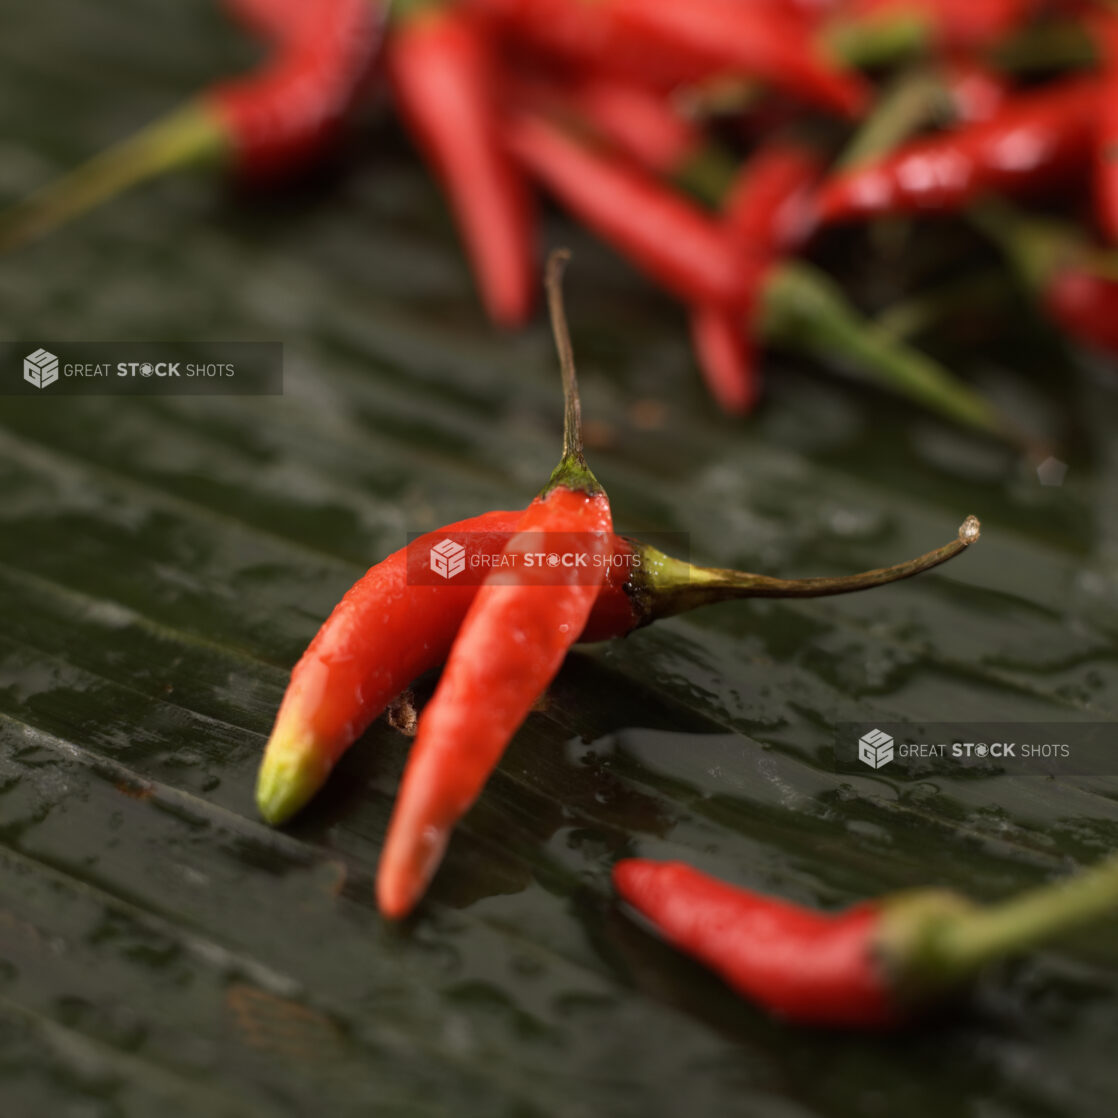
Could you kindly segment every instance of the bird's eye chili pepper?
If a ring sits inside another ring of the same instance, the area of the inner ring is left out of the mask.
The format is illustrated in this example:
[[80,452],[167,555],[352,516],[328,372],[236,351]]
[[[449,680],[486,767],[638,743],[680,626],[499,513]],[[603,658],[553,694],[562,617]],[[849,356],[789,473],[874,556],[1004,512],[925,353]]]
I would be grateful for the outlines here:
[[379,6],[370,0],[307,0],[315,19],[304,18],[300,34],[281,35],[277,13],[275,57],[256,73],[240,80],[220,83],[180,109],[112,147],[0,215],[0,251],[6,251],[43,234],[150,178],[191,165],[227,164],[241,179],[257,180],[301,169],[333,138],[353,100],[365,82],[380,38]]
[[756,78],[802,101],[850,116],[860,110],[866,101],[866,87],[858,75],[843,70],[830,60],[805,20],[775,4],[742,4],[734,0],[688,0],[687,5],[651,0],[472,0],[473,5],[508,33],[567,61],[667,88],[720,75]]
[[822,188],[819,206],[822,220],[830,222],[909,212],[954,212],[985,195],[1033,193],[1059,187],[1083,173],[1091,159],[1101,87],[1096,79],[1079,78],[1010,99],[992,118],[938,135],[910,142],[885,157],[838,175]]
[[[257,784],[257,803],[262,816],[273,824],[282,823],[303,807],[324,783],[335,764],[394,697],[419,676],[441,664],[478,589],[472,581],[434,585],[409,577],[409,561],[449,536],[468,534],[471,548],[481,553],[498,553],[524,515],[524,510],[491,512],[431,531],[374,566],[354,585],[324,623],[292,672],[262,763]],[[954,557],[975,537],[976,533],[894,567],[834,578],[783,580],[740,571],[695,567],[633,539],[614,537],[615,556],[579,641],[598,641],[621,637],[660,618],[709,604],[753,597],[805,597],[847,593],[914,576]]]
[[[530,113],[509,114],[506,133],[511,152],[568,210],[655,280],[692,307],[737,308],[743,319],[757,293],[755,268],[718,221],[636,167],[583,145],[554,123]],[[1032,449],[1027,437],[1015,430],[985,398],[923,354],[874,331],[827,276],[800,262],[785,261],[765,271],[757,313],[752,317],[758,336],[830,360],[839,355],[853,370],[956,421]]]
[[961,989],[984,965],[1023,951],[1118,909],[1118,859],[1112,858],[1078,873],[987,907],[976,907],[964,898],[945,891],[921,890],[892,895],[831,914],[732,886],[679,863],[628,859],[614,866],[613,881],[622,899],[649,920],[666,940],[716,971],[732,989],[775,1015],[797,1024],[847,1028],[877,1029],[898,1025]]
[[802,246],[814,226],[813,187],[822,170],[819,159],[803,147],[774,143],[760,152],[744,166],[729,187],[722,208],[724,230],[740,254],[743,268],[751,278],[752,296],[744,305],[730,306],[706,303],[691,308],[690,317],[693,349],[707,385],[723,409],[731,414],[747,414],[755,405],[761,392],[755,352],[756,332],[754,319],[761,304],[760,295],[766,273],[781,255]]
[[605,152],[593,150],[541,115],[526,112],[509,112],[504,133],[510,151],[525,169],[557,196],[565,206],[653,279],[686,302],[742,306],[750,297],[749,277],[719,222],[672,189],[656,181],[640,168]]
[[509,75],[506,81],[506,102],[562,120],[574,129],[588,130],[615,150],[652,171],[667,175],[674,173],[699,151],[703,142],[698,126],[676,109],[671,99],[648,87],[620,77],[593,73],[571,74],[550,80],[536,73]]
[[498,125],[499,108],[495,61],[479,25],[468,13],[454,6],[419,2],[399,9],[387,47],[388,70],[396,105],[449,198],[489,315],[500,325],[519,325],[531,313],[536,275],[532,196],[527,184],[503,148]]
[[554,253],[548,263],[548,298],[564,382],[565,410],[563,455],[547,485],[522,517],[503,555],[519,555],[538,546],[539,533],[546,534],[548,550],[580,561],[556,566],[520,566],[510,581],[493,573],[482,584],[459,630],[435,693],[422,714],[390,825],[377,876],[377,894],[380,911],[392,919],[404,917],[422,896],[440,861],[453,827],[474,802],[518,727],[560,668],[567,653],[586,624],[605,577],[613,546],[612,521],[608,498],[584,459],[577,383],[561,295],[561,272],[567,253]]

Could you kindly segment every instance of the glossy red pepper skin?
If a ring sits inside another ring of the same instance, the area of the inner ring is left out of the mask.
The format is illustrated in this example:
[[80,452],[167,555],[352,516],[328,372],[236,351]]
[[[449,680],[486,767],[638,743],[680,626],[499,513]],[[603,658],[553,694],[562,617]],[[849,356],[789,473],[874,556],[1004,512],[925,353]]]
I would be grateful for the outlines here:
[[530,315],[534,299],[536,270],[533,200],[524,178],[503,149],[498,124],[498,94],[494,86],[495,62],[478,24],[458,8],[420,8],[397,23],[388,45],[388,70],[397,107],[449,198],[490,317],[500,325],[519,325]]
[[204,96],[204,104],[213,112],[228,135],[238,173],[249,180],[268,179],[299,169],[333,140],[340,125],[364,83],[379,41],[381,23],[377,5],[367,0],[319,0],[308,8],[315,14],[313,20],[304,16],[300,34],[280,32],[283,9],[274,8],[276,35],[282,46],[276,60],[255,75],[217,85]]
[[865,106],[866,87],[857,75],[842,71],[826,60],[811,38],[811,26],[796,3],[739,3],[735,0],[689,0],[685,5],[659,0],[470,0],[471,6],[485,16],[500,32],[547,54],[592,70],[617,75],[662,89],[721,75],[760,79],[800,100],[849,116]]
[[954,212],[986,194],[1018,195],[1045,191],[1076,180],[1090,164],[1102,89],[1096,79],[1076,79],[1014,98],[988,120],[909,144],[879,161],[842,174],[823,187],[819,208],[824,221],[832,222],[897,213],[926,212]]
[[951,100],[951,106],[955,121],[965,124],[988,120],[996,116],[1013,96],[1012,86],[1004,75],[972,58],[960,56],[944,60],[942,68],[943,81]]
[[1118,356],[1118,279],[1104,277],[1073,266],[1059,268],[1049,279],[1042,293],[1042,302],[1047,312],[1066,332],[1088,344]]
[[608,500],[602,491],[588,492],[559,484],[532,503],[518,524],[518,535],[509,544],[506,553],[538,547],[538,533],[557,534],[564,550],[587,556],[587,566],[581,570],[559,568],[565,579],[549,568],[540,582],[531,579],[529,570],[518,573],[512,583],[491,576],[479,590],[461,626],[435,693],[423,712],[391,821],[377,876],[377,899],[382,914],[397,920],[410,912],[425,890],[442,857],[452,829],[477,798],[518,727],[558,671],[568,651],[585,626],[607,571],[600,560],[612,552],[612,525]]
[[613,882],[623,900],[649,919],[670,943],[717,972],[734,990],[775,1015],[799,1024],[852,1027],[885,1027],[896,1023],[901,1016],[891,997],[886,978],[875,965],[874,951],[880,911],[872,905],[861,905],[831,916],[773,898],[731,886],[682,864],[631,859],[615,865]]
[[311,20],[315,19],[315,5],[304,0],[223,0],[224,7],[245,29],[270,41],[283,44],[293,43],[309,29]]
[[505,138],[512,155],[569,210],[654,280],[687,302],[743,306],[751,295],[748,279],[729,240],[718,222],[674,191],[625,161],[589,148],[546,119],[530,113],[512,113],[507,119]]
[[689,0],[684,5],[675,0],[600,0],[624,30],[636,39],[692,51],[730,73],[758,78],[795,98],[853,117],[865,108],[869,90],[858,75],[840,70],[826,61],[807,33],[804,21],[772,5],[742,3],[738,0]]

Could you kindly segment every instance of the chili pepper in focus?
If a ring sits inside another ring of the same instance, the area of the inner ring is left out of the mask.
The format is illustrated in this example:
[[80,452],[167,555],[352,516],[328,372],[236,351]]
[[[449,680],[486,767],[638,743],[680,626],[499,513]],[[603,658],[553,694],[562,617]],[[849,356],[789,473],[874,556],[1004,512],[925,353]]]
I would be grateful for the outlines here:
[[449,197],[490,318],[502,325],[521,324],[531,312],[535,279],[535,257],[532,196],[520,172],[503,149],[497,124],[498,104],[494,83],[495,63],[477,23],[455,6],[419,4],[405,10],[396,22],[388,46],[388,70],[396,103],[415,139]]
[[668,941],[717,972],[735,991],[776,1015],[797,1024],[876,1029],[897,1025],[960,989],[986,964],[1035,946],[1118,908],[1118,859],[1112,858],[1086,870],[990,906],[979,907],[948,891],[922,890],[896,894],[830,914],[732,886],[679,863],[628,859],[615,865],[612,879],[621,898],[648,919]]
[[1095,79],[1074,79],[1011,99],[992,118],[929,138],[913,141],[879,160],[838,175],[822,188],[819,205],[823,221],[831,222],[906,212],[955,211],[988,193],[1016,194],[1036,192],[1059,186],[1081,174],[1090,161],[1101,87]]
[[334,138],[355,96],[364,83],[380,37],[379,7],[370,0],[310,0],[299,24],[300,33],[281,33],[279,13],[273,31],[278,47],[277,56],[254,75],[215,85],[196,100],[104,152],[0,215],[0,252],[45,233],[144,180],[192,164],[228,163],[239,177],[250,181],[274,177],[303,167]]
[[550,551],[583,560],[567,566],[521,566],[510,582],[492,573],[479,589],[457,635],[437,689],[422,714],[389,829],[378,872],[377,894],[380,911],[391,918],[401,918],[415,906],[436,870],[454,825],[474,802],[520,724],[557,673],[567,653],[586,624],[607,572],[603,560],[612,554],[612,521],[608,498],[584,460],[577,383],[560,287],[564,253],[553,253],[548,265],[548,298],[564,382],[565,411],[563,456],[545,487],[523,516],[503,555],[517,556],[536,546],[536,534],[545,533]]
[[[320,788],[339,759],[394,698],[417,677],[441,664],[478,589],[473,583],[448,581],[435,586],[413,576],[412,560],[427,557],[433,545],[464,532],[474,554],[497,555],[524,515],[524,510],[491,512],[431,531],[374,566],[348,592],[323,625],[293,671],[263,758],[257,784],[257,803],[262,816],[270,823],[279,824],[298,811]],[[954,558],[976,537],[976,532],[897,566],[847,576],[786,580],[739,571],[695,567],[636,540],[615,536],[612,543],[616,556],[579,641],[599,641],[623,636],[658,619],[710,604],[754,597],[817,597],[852,592],[907,578]]]

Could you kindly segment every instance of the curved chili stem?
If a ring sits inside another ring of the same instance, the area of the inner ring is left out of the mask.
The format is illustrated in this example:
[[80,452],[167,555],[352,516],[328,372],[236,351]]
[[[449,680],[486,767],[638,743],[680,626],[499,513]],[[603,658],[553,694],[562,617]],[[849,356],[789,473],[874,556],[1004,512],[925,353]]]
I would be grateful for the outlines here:
[[746,598],[809,598],[840,595],[868,589],[909,578],[940,565],[957,556],[980,538],[980,522],[972,514],[960,525],[956,538],[942,546],[906,562],[849,575],[787,579],[728,569],[697,567],[633,540],[628,541],[641,561],[628,586],[644,624],[710,604]]
[[587,464],[584,456],[581,408],[576,369],[562,292],[562,276],[571,256],[570,249],[560,248],[552,251],[546,265],[545,281],[552,331],[560,362],[564,399],[564,430],[562,456],[540,496],[544,497],[559,486],[591,494],[599,494],[605,492]]
[[98,155],[0,214],[0,252],[5,252],[49,232],[66,221],[87,212],[123,191],[168,171],[189,165],[216,162],[230,154],[230,140],[219,119],[202,103],[190,102]]
[[989,963],[1021,953],[1085,925],[1110,912],[1118,912],[1118,857],[1112,856],[1094,866],[991,905],[978,906],[960,896],[945,891],[923,890],[884,899],[881,903],[881,924],[875,939],[875,951],[891,979],[899,1001],[913,1006],[959,987]]

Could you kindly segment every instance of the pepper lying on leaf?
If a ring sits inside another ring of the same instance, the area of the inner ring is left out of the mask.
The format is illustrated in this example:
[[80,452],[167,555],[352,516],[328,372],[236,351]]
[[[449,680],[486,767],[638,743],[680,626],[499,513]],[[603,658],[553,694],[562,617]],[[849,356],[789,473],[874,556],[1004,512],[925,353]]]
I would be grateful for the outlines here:
[[[636,541],[614,535],[606,499],[582,458],[577,386],[560,294],[557,256],[549,266],[549,300],[563,370],[566,402],[564,456],[547,487],[525,512],[490,512],[427,535],[373,567],[344,597],[294,669],[258,775],[257,802],[264,819],[279,824],[300,809],[323,784],[336,761],[397,694],[417,676],[448,659],[436,696],[423,714],[384,855],[378,888],[382,910],[393,917],[407,913],[427,886],[454,824],[473,802],[511,738],[576,641],[620,637],[656,619],[708,604],[745,597],[810,597],[846,593],[910,577],[954,557],[978,537],[978,521],[969,517],[951,543],[903,564],[846,577],[784,580],[735,571],[697,568]],[[523,548],[526,533],[548,533],[561,542],[548,550],[575,551],[610,562],[586,563],[577,578],[513,578],[491,575],[481,587],[413,579],[408,556],[425,555],[445,537],[468,531],[485,554],[508,556]]]
[[893,895],[830,914],[732,886],[679,863],[629,859],[615,865],[612,878],[621,898],[649,920],[665,939],[716,971],[734,990],[774,1014],[798,1024],[875,1029],[897,1025],[963,987],[985,965],[1029,948],[1118,908],[1118,859],[1112,858],[1075,875],[990,906],[977,907],[958,895],[938,890],[917,890]]

